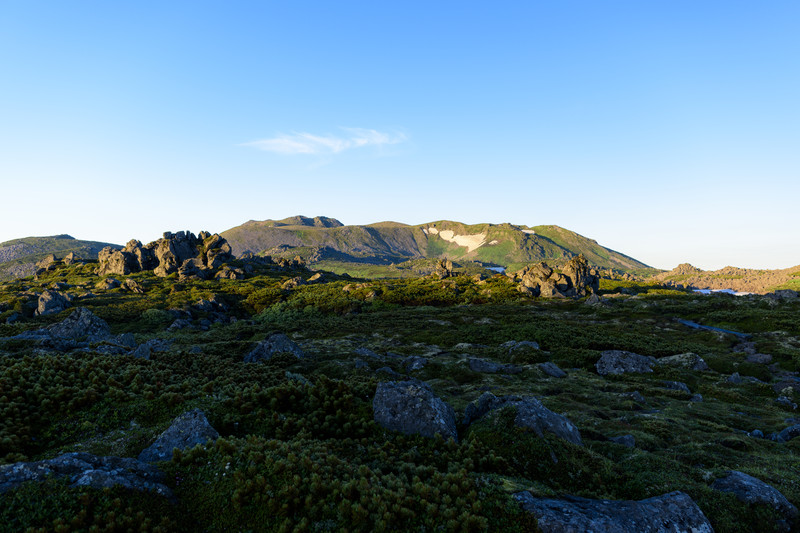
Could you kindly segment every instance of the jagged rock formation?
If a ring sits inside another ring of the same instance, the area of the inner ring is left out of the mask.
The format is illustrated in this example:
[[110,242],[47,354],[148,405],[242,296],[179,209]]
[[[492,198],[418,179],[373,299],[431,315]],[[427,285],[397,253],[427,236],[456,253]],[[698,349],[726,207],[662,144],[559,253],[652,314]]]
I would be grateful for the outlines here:
[[163,432],[153,444],[140,453],[137,460],[144,462],[169,461],[172,457],[174,449],[184,449],[215,440],[219,437],[219,434],[210,424],[202,410],[196,408],[177,417],[168,429]]
[[543,262],[528,266],[507,276],[520,285],[516,288],[521,292],[536,296],[551,298],[576,297],[582,297],[590,293],[595,294],[599,289],[599,273],[591,267],[583,256],[574,257],[563,267],[561,272],[556,271]]
[[434,437],[437,432],[445,439],[452,438],[457,441],[458,437],[456,429],[455,413],[447,403],[435,396],[428,384],[418,381],[401,381],[399,382],[383,382],[378,385],[373,402],[374,420],[380,425],[388,429],[401,432],[409,435],[418,434],[428,437]]
[[0,466],[0,494],[12,490],[29,481],[43,482],[48,478],[69,478],[71,487],[86,486],[99,489],[121,486],[129,490],[144,491],[153,490],[160,495],[171,498],[172,491],[162,483],[164,476],[162,472],[150,465],[134,459],[109,456],[97,456],[87,453],[68,453],[49,460],[33,462],[22,462]]
[[[204,279],[212,277],[213,271],[217,270],[233,258],[230,247],[221,235],[202,232],[196,237],[193,233],[181,231],[177,233],[165,232],[162,238],[143,246],[139,240],[130,240],[122,250],[116,250],[111,247],[104,248],[98,255],[99,266],[97,271],[98,275],[126,275],[137,272],[152,270],[158,277],[165,277],[177,272],[181,279],[199,278]],[[225,277],[231,277],[227,273]]]
[[70,307],[70,301],[63,295],[56,291],[45,290],[39,297],[37,309],[35,314],[38,316],[58,313]]
[[523,508],[535,516],[542,533],[602,532],[635,533],[673,533],[677,532],[714,533],[711,524],[697,505],[687,494],[678,491],[638,501],[620,501],[594,500],[570,496],[563,499],[535,498],[527,490],[513,495]]

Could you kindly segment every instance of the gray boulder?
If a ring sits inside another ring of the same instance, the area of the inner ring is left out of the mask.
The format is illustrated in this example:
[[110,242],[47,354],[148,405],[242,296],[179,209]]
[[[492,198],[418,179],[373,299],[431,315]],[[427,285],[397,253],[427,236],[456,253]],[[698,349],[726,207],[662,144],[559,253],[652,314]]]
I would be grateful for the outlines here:
[[750,504],[764,504],[770,506],[784,517],[781,523],[777,524],[780,530],[788,532],[792,530],[792,526],[798,518],[798,509],[788,501],[786,497],[773,487],[754,477],[739,471],[728,471],[725,477],[715,480],[711,487],[719,491],[733,493],[740,501]]
[[209,423],[204,413],[199,409],[195,409],[177,417],[169,428],[163,432],[153,444],[140,453],[138,460],[144,462],[166,461],[171,459],[173,455],[173,449],[184,449],[215,440],[219,437],[218,433]]
[[694,501],[685,493],[676,491],[657,497],[636,501],[595,500],[569,496],[563,499],[535,498],[527,490],[513,495],[525,511],[532,513],[536,517],[539,527],[543,533],[567,533],[590,532],[627,533],[713,533],[713,529],[709,521]]
[[565,372],[552,362],[547,362],[536,365],[542,372],[548,376],[556,378],[564,378],[568,375]]
[[272,334],[266,339],[258,343],[252,351],[245,355],[244,362],[256,362],[269,360],[275,355],[279,353],[290,353],[299,359],[304,359],[306,355],[301,348],[284,334]]
[[626,373],[649,373],[653,371],[652,367],[656,360],[652,357],[644,356],[631,352],[619,350],[608,350],[601,353],[601,357],[596,364],[597,374],[604,375],[616,375]]
[[23,462],[0,466],[0,494],[15,489],[25,482],[41,482],[51,477],[68,479],[70,486],[87,486],[98,489],[120,486],[131,490],[144,491],[152,490],[161,495],[171,499],[172,491],[162,483],[165,475],[153,466],[134,459],[109,456],[97,456],[86,453],[68,453],[53,459],[35,462]]
[[506,365],[482,359],[470,358],[468,361],[469,366],[472,371],[487,373],[498,373],[498,372],[510,374],[514,374],[522,372],[522,368],[515,365]]
[[438,432],[445,439],[451,438],[458,440],[454,410],[446,402],[435,396],[431,389],[425,382],[416,381],[383,382],[378,385],[373,402],[374,420],[384,428],[410,435],[417,434],[433,438]]
[[70,306],[69,300],[57,291],[46,290],[39,296],[37,309],[35,313],[38,316],[60,313]]
[[540,437],[547,431],[571,443],[582,446],[582,441],[577,427],[568,419],[549,410],[535,397],[523,397],[521,402],[511,402],[517,412],[514,425],[531,429]]
[[779,433],[775,439],[779,442],[787,442],[791,440],[800,436],[800,424],[797,424],[786,428]]
[[110,336],[110,328],[107,322],[93,314],[88,308],[80,307],[73,311],[65,320],[33,333],[42,333],[46,336],[63,339],[77,339],[85,337],[90,341],[99,341],[105,339]]
[[656,360],[657,364],[686,368],[697,371],[708,371],[709,368],[705,361],[698,355],[691,352],[680,354],[660,358]]

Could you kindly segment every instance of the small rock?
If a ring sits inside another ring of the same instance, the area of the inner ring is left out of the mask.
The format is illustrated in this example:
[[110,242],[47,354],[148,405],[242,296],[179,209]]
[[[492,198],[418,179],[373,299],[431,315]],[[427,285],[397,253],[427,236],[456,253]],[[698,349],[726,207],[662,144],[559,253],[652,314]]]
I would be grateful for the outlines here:
[[764,438],[764,435],[762,431],[758,429],[755,429],[749,433],[749,436],[756,438]]
[[684,392],[688,394],[692,394],[689,388],[685,383],[674,381],[662,381],[663,387],[671,390],[675,390]]
[[733,493],[740,501],[750,504],[764,504],[770,506],[784,517],[783,523],[777,524],[782,531],[788,532],[792,530],[792,525],[798,517],[798,509],[793,505],[775,488],[752,476],[738,471],[729,471],[725,477],[715,480],[711,488],[719,491]]
[[624,393],[623,396],[627,397],[638,403],[642,404],[646,404],[646,399],[644,397],[640,392],[636,391],[629,393]]
[[427,363],[427,359],[423,357],[415,356],[410,356],[402,361],[402,364],[406,371],[406,372],[410,372],[422,369]]
[[631,434],[613,437],[608,438],[610,441],[621,445],[627,447],[631,448],[635,447],[635,437]]
[[691,352],[665,357],[657,359],[656,363],[691,369],[697,371],[708,371],[709,368],[705,361],[698,355]]
[[153,444],[140,453],[138,460],[144,462],[168,461],[173,457],[173,449],[177,448],[181,450],[211,441],[216,440],[219,436],[218,432],[210,425],[204,413],[199,409],[195,409],[177,417],[169,428],[162,433]]
[[507,349],[509,354],[517,350],[522,349],[539,350],[540,348],[539,344],[534,341],[516,341],[512,340],[504,343],[499,346],[502,348]]
[[545,374],[551,377],[558,378],[564,378],[568,375],[565,372],[552,362],[545,362],[537,365],[538,368]]
[[472,371],[487,373],[496,373],[500,372],[510,374],[514,374],[522,372],[522,368],[515,365],[505,365],[486,360],[471,358],[468,361],[469,366]]
[[428,437],[432,437],[439,433],[445,439],[451,438],[458,440],[455,421],[455,414],[449,405],[434,395],[431,389],[427,384],[417,381],[379,382],[373,402],[374,420],[384,428],[409,435],[418,434]]
[[693,394],[689,401],[692,402],[702,402],[703,400],[703,398],[701,394]]
[[729,383],[736,384],[740,384],[742,383],[742,379],[738,372],[734,372],[731,376],[728,377],[726,381]]
[[773,359],[771,355],[767,354],[755,353],[753,354],[748,354],[746,357],[746,361],[751,363],[762,364],[766,365],[771,363]]
[[189,328],[193,328],[191,321],[187,319],[177,319],[168,327],[166,331],[175,331]]
[[779,396],[775,401],[775,403],[785,408],[793,410],[797,410],[797,404],[792,401],[789,397],[785,396]]
[[601,353],[601,357],[596,364],[597,374],[604,375],[616,375],[626,373],[648,373],[653,371],[651,366],[656,362],[654,358],[620,350],[609,350]]
[[266,339],[257,344],[255,348],[244,357],[244,362],[256,362],[270,360],[275,354],[282,353],[291,353],[298,359],[304,359],[306,355],[301,348],[284,334],[272,334]]

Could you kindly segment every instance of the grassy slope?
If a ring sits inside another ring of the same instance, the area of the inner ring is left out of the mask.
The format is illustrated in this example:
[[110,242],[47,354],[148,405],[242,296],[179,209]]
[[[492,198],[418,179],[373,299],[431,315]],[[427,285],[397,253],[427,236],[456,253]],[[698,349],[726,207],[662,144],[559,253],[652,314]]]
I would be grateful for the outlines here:
[[75,239],[66,235],[38,237],[30,237],[12,240],[0,244],[0,280],[5,280],[23,276],[32,275],[35,269],[35,263],[50,254],[55,254],[59,259],[72,252],[81,258],[90,259],[96,259],[98,251],[107,246],[118,246],[113,244],[93,241],[86,241]]

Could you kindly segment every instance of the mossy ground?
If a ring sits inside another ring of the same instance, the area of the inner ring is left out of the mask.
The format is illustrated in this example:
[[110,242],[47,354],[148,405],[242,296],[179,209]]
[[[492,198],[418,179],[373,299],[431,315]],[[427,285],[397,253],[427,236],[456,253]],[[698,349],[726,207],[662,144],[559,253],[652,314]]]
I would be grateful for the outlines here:
[[[375,281],[332,278],[331,282],[281,289],[284,281],[311,272],[264,269],[245,281],[184,281],[157,278],[146,272],[130,276],[145,288],[144,294],[94,288],[99,280],[90,265],[59,268],[39,280],[19,280],[0,287],[0,336],[7,337],[64,319],[70,310],[55,316],[32,317],[33,294],[60,280],[73,286],[65,291],[111,325],[113,333],[133,333],[137,342],[160,338],[173,343],[147,360],[87,351],[51,352],[25,340],[0,340],[0,463],[46,459],[68,451],[135,457],[180,413],[199,406],[222,436],[216,443],[181,452],[162,467],[178,502],[170,503],[156,495],[71,488],[59,481],[28,485],[0,496],[0,531],[378,531],[403,526],[413,531],[534,531],[536,522],[510,499],[511,492],[527,489],[539,495],[573,494],[593,498],[640,499],[679,489],[691,495],[719,531],[764,531],[773,517],[767,508],[747,506],[709,488],[711,481],[730,469],[742,470],[776,487],[796,505],[800,504],[800,439],[785,444],[747,436],[748,431],[779,432],[797,414],[773,402],[777,395],[768,382],[727,383],[730,372],[770,380],[771,371],[733,352],[737,337],[682,327],[677,318],[752,334],[758,350],[772,355],[780,370],[796,371],[800,365],[800,304],[759,297],[704,296],[629,282],[603,282],[609,305],[595,308],[574,300],[548,301],[522,297],[503,275],[478,283],[465,276],[442,280],[427,278]],[[460,443],[392,433],[373,423],[371,403],[378,381],[396,378],[375,370],[384,366],[404,374],[403,357],[426,356],[429,364],[411,375],[426,382],[459,413],[484,392],[538,396],[547,407],[569,417],[582,432],[584,448],[547,436],[540,438],[513,426],[506,409],[459,429]],[[599,377],[593,369],[602,349],[626,350],[658,357],[694,351],[713,369],[705,373],[659,365],[652,374]],[[312,357],[300,360],[282,354],[258,365],[241,362],[254,343],[277,331],[288,334]],[[176,309],[189,310],[196,325],[210,314],[190,307],[213,296],[228,306],[228,320],[200,328],[166,332]],[[469,356],[522,365],[522,374],[481,374],[468,369]],[[566,379],[547,378],[535,365],[549,359],[569,373]],[[683,381],[704,400],[690,403],[689,394],[664,388],[664,380]],[[509,340],[538,342],[542,350],[510,351],[500,345]],[[633,434],[638,446],[628,449],[607,439],[622,434]],[[379,361],[355,353],[365,347],[383,356]],[[638,390],[647,403],[637,403],[628,394]],[[22,317],[14,324],[3,324],[12,314]]]

